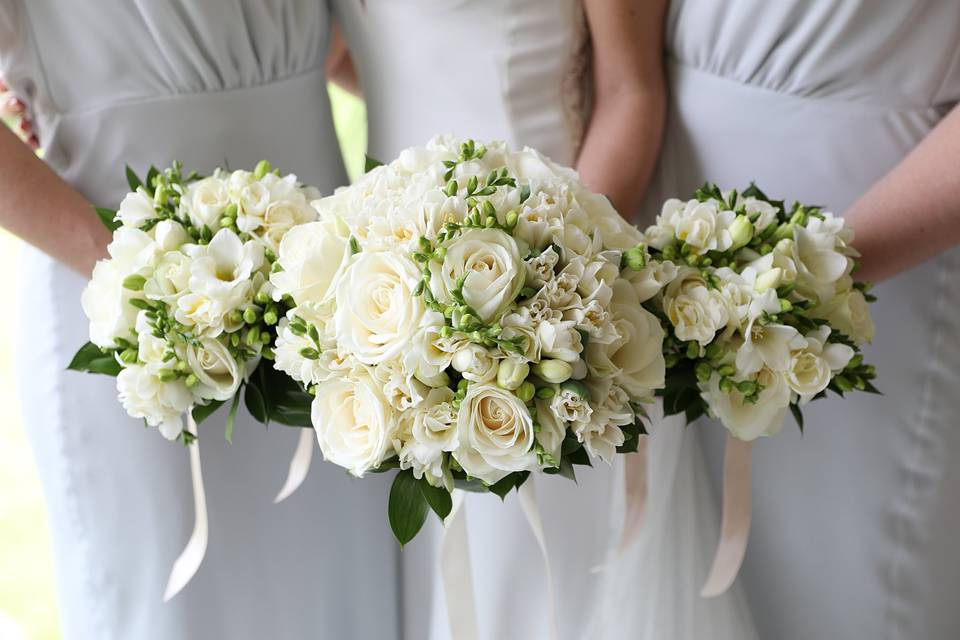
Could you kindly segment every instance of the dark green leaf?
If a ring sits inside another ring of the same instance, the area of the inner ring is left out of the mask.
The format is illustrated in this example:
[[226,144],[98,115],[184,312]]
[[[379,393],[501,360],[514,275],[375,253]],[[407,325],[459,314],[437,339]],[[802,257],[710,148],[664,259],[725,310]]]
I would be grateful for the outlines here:
[[313,397],[302,388],[296,381],[273,368],[271,361],[262,360],[248,382],[245,397],[247,408],[256,420],[265,424],[273,422],[288,426],[312,428],[311,413],[311,405]]
[[104,351],[92,343],[88,342],[80,348],[66,368],[70,370],[114,376],[118,375],[122,368],[115,358],[113,350]]
[[144,186],[142,185],[144,184],[128,164],[125,168],[126,179],[130,189],[133,192],[137,191],[138,187]]
[[384,163],[368,155],[365,155],[364,173],[368,172],[378,167],[383,165]]
[[116,214],[117,212],[109,208],[95,207],[95,212],[102,223],[109,231],[113,232],[121,226],[121,224],[116,218]]
[[253,377],[247,385],[244,395],[245,405],[248,411],[254,419],[265,425],[269,425],[269,418],[264,398],[259,385],[252,383]]
[[530,197],[531,193],[531,188],[528,183],[521,186],[520,198],[519,203],[522,204]]
[[796,422],[801,433],[803,433],[804,429],[804,421],[802,411],[797,404],[791,403],[789,406],[792,414]]
[[563,441],[561,445],[561,457],[567,456],[582,448],[582,444],[572,435],[568,435]]
[[195,406],[192,411],[192,415],[194,420],[197,425],[201,424],[205,420],[217,410],[220,406],[224,404],[224,401],[214,400],[204,405]]
[[428,504],[420,488],[419,483],[414,477],[410,470],[398,472],[392,485],[389,496],[388,515],[391,528],[401,547],[413,539],[422,527],[426,519]]
[[569,455],[563,458],[565,460],[569,460],[570,463],[577,465],[592,466],[592,462],[586,449],[581,447]]
[[400,465],[399,461],[397,457],[392,457],[380,463],[378,467],[370,470],[371,473],[383,473],[395,469],[399,469]]
[[240,389],[238,389],[233,398],[228,416],[225,425],[225,438],[231,445],[235,419],[238,409],[240,400]]
[[444,488],[431,486],[424,478],[420,482],[420,490],[430,507],[437,515],[442,520],[448,516],[452,508],[452,499],[450,493]]
[[552,475],[559,475],[576,482],[575,468],[571,462],[567,459],[561,459],[559,467],[550,467],[544,469],[544,473]]
[[145,184],[148,188],[148,190],[154,189],[155,187],[154,179],[159,175],[159,171],[155,166],[151,165],[146,176],[145,180]]

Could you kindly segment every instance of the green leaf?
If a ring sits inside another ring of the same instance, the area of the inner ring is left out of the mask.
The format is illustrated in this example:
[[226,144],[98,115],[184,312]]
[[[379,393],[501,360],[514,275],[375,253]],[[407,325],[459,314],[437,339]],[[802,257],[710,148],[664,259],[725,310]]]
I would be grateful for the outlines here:
[[498,496],[502,501],[511,490],[522,485],[529,475],[529,472],[515,472],[508,475],[499,481],[489,486],[488,490]]
[[231,445],[235,419],[238,409],[240,400],[240,390],[238,389],[233,398],[229,413],[225,425],[225,438]]
[[531,187],[527,184],[522,184],[521,189],[519,203],[522,204],[530,197],[531,193]]
[[265,400],[259,385],[253,383],[253,377],[247,385],[244,395],[245,405],[248,411],[255,420],[267,426],[270,422]]
[[589,455],[585,448],[580,448],[564,458],[564,460],[567,460],[571,463],[577,465],[592,466],[592,463],[589,457]]
[[89,341],[79,349],[67,367],[69,370],[108,375],[116,377],[122,369],[115,357],[113,350],[104,350]]
[[802,412],[798,405],[792,402],[789,406],[792,414],[800,430],[801,434],[804,432],[804,421]]
[[398,472],[390,489],[388,508],[388,515],[391,528],[398,542],[403,546],[413,539],[422,527],[425,521],[428,509],[428,504],[420,488],[420,483],[414,477],[411,470]]
[[196,424],[199,425],[217,410],[225,402],[217,400],[213,400],[204,405],[199,405],[194,407],[192,411],[192,416]]
[[125,173],[128,185],[132,193],[133,192],[137,191],[138,187],[144,186],[142,185],[144,184],[128,164],[125,168]]
[[365,155],[365,159],[364,170],[365,173],[371,171],[376,168],[383,165],[384,163],[374,158],[369,155]]
[[146,176],[145,181],[148,191],[155,188],[154,180],[159,174],[159,170],[155,166],[151,165]]
[[442,521],[447,517],[452,509],[452,499],[450,494],[444,487],[435,487],[429,484],[425,479],[421,479],[420,484],[420,490],[430,507]]
[[112,233],[122,225],[116,218],[116,211],[108,208],[94,207],[96,213],[101,222]]
[[252,416],[261,423],[266,424],[273,422],[288,426],[312,428],[311,407],[313,397],[302,388],[296,381],[273,368],[271,361],[262,360],[248,381],[245,396],[245,403]]
[[550,467],[543,469],[544,473],[552,475],[559,475],[576,482],[576,477],[574,465],[566,458],[560,460],[560,467]]

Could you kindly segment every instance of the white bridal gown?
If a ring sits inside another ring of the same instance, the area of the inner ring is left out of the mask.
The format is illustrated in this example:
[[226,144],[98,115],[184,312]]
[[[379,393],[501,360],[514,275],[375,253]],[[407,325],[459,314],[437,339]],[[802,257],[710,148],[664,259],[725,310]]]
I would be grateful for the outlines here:
[[[238,419],[231,447],[222,439],[223,411],[200,426],[200,440],[210,517],[210,543],[206,559],[191,584],[167,605],[161,601],[170,568],[190,534],[194,516],[187,451],[122,413],[112,379],[64,371],[75,349],[87,339],[87,324],[78,302],[84,279],[30,249],[23,260],[23,290],[20,299],[20,365],[18,377],[25,418],[45,490],[51,521],[64,636],[81,640],[397,638],[397,549],[385,521],[386,488],[374,478],[355,483],[333,465],[317,465],[300,491],[282,505],[272,505],[297,440],[297,431],[276,425],[266,431],[246,415]],[[142,174],[151,163],[161,167],[178,158],[190,169],[209,171],[218,164],[250,168],[263,157],[327,192],[346,181],[330,117],[323,63],[328,43],[327,4],[318,0],[214,0],[173,2],[0,0],[0,58],[3,78],[30,104],[50,166],[96,204],[116,207],[127,188],[122,173],[126,162]]]
[[[357,64],[368,106],[370,155],[388,161],[407,146],[422,145],[435,134],[446,133],[479,139],[504,139],[513,144],[533,146],[562,164],[573,165],[585,125],[584,79],[588,70],[588,34],[580,1],[570,0],[338,0],[335,4]],[[746,640],[753,636],[752,625],[736,593],[707,603],[696,596],[708,568],[718,525],[711,505],[694,509],[693,487],[699,487],[701,499],[712,500],[699,460],[695,439],[676,429],[651,445],[653,457],[660,459],[654,472],[665,478],[651,498],[663,528],[655,539],[641,542],[640,549],[656,563],[641,566],[633,560],[630,584],[639,591],[630,601],[617,594],[617,608],[643,612],[643,622],[627,630],[612,619],[591,621],[590,611],[604,574],[593,570],[604,563],[612,536],[611,509],[620,509],[619,475],[600,461],[595,468],[578,467],[579,486],[557,476],[537,477],[536,484],[557,591],[558,627],[562,639],[685,640],[689,639]],[[537,640],[549,638],[547,584],[540,553],[513,492],[503,504],[495,495],[467,495],[466,508],[481,639]],[[442,639],[449,636],[444,596],[435,568],[441,531],[433,516],[431,525],[403,551],[403,615],[406,637]],[[691,497],[678,517],[667,506],[676,492]],[[615,560],[607,571],[620,570]]]
[[[742,578],[761,638],[784,640],[944,640],[960,637],[960,423],[960,252],[956,248],[876,288],[876,339],[864,356],[879,369],[877,384],[885,396],[856,395],[814,403],[807,411],[804,437],[790,419],[778,436],[758,442],[754,454],[754,523]],[[773,196],[827,205],[839,214],[901,160],[960,99],[960,1],[903,2],[899,0],[680,0],[671,3],[668,24],[672,110],[659,173],[665,185],[679,185],[686,196],[704,179],[742,188],[753,179]],[[723,434],[718,424],[705,422],[694,427],[707,436],[715,476],[719,474]],[[943,167],[943,179],[956,180],[957,167]]]

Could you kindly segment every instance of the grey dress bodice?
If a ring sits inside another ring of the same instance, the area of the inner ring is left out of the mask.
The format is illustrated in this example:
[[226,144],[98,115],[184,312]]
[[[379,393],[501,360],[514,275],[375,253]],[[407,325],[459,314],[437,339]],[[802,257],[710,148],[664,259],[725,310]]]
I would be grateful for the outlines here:
[[[956,428],[960,405],[960,251],[954,249],[877,287],[876,338],[864,355],[878,367],[882,397],[856,395],[814,403],[807,410],[803,437],[791,422],[776,436],[757,443],[754,456],[754,525],[742,576],[760,637],[788,640],[882,638],[954,638],[960,635],[960,558],[954,542],[960,529],[960,431]],[[899,162],[960,99],[960,4],[951,0],[828,0],[771,2],[760,0],[680,0],[671,4],[668,20],[668,50],[671,87],[669,123],[649,215],[665,195],[688,194],[705,179],[741,189],[754,179],[770,195],[825,205],[839,214]],[[719,486],[723,432],[718,423],[703,421],[694,427],[705,437],[709,463]]]
[[[273,425],[268,431],[240,412],[231,446],[222,439],[223,411],[200,426],[200,444],[210,521],[210,542],[206,558],[192,582],[167,605],[161,599],[170,568],[189,536],[194,517],[187,452],[123,414],[111,379],[63,371],[73,352],[87,339],[87,323],[78,303],[83,279],[38,252],[25,248],[21,265],[19,385],[26,427],[35,453],[49,509],[63,629],[67,639],[336,638],[397,638],[397,547],[385,522],[387,488],[376,479],[353,482],[331,465],[317,464],[299,492],[282,504],[273,505],[297,441],[297,430]],[[150,163],[162,167],[179,158],[190,169],[207,172],[217,165],[250,168],[262,158],[328,193],[346,180],[330,114],[323,63],[328,45],[328,7],[322,0],[212,0],[59,2],[52,0],[0,0],[0,69],[4,78],[29,104],[51,167],[95,204],[116,207],[127,189],[122,170],[126,163],[143,175]]]

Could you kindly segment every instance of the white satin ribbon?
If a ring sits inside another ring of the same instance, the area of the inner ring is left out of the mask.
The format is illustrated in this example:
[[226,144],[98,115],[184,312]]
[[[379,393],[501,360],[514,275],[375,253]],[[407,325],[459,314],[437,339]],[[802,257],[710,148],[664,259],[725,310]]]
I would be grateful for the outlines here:
[[282,488],[274,500],[275,504],[284,500],[294,493],[301,485],[307,476],[310,467],[313,454],[315,439],[314,429],[302,428],[296,449],[289,465],[288,475]]
[[[193,531],[186,546],[173,565],[163,599],[166,603],[175,596],[188,584],[199,568],[204,558],[208,540],[208,520],[205,493],[202,475],[198,439],[188,446],[189,453],[195,512],[195,522]],[[187,432],[194,436],[197,436],[197,427],[190,409],[187,413]]]
[[626,456],[624,481],[625,493],[625,514],[618,551],[618,555],[623,553],[634,544],[643,528],[646,514],[648,490],[647,470],[648,466],[648,436],[641,435],[636,452]]
[[701,597],[708,598],[718,596],[726,592],[735,580],[745,555],[751,520],[751,463],[752,443],[742,441],[728,434],[725,451],[722,522],[720,539],[711,570],[701,592]]
[[555,640],[559,637],[557,626],[556,603],[551,565],[545,539],[543,526],[533,478],[529,477],[525,483],[518,490],[518,496],[521,508],[536,539],[543,557],[547,586],[547,596],[549,600],[548,617],[549,637]]
[[447,608],[450,631],[452,640],[477,640],[479,636],[475,603],[472,569],[469,552],[469,539],[466,520],[463,490],[455,490],[453,494],[453,506],[446,519],[440,553],[440,566]]

